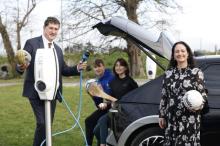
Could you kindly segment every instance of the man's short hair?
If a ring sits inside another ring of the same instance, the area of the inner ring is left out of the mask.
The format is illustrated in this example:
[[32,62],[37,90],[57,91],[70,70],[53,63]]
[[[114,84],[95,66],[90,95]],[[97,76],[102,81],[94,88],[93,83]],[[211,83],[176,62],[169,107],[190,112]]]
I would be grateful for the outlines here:
[[96,67],[100,67],[101,63],[104,67],[105,66],[104,63],[105,62],[101,59],[96,59],[94,62],[93,66]]
[[53,17],[47,17],[47,18],[44,23],[44,27],[48,26],[50,23],[54,24],[58,24],[60,27],[60,22],[57,18]]

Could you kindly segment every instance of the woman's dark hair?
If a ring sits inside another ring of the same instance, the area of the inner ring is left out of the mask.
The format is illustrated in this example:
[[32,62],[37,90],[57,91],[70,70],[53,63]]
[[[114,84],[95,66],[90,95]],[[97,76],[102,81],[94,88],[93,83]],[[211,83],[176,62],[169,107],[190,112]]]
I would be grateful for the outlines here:
[[178,44],[181,44],[185,46],[188,53],[188,59],[187,57],[188,66],[191,68],[195,67],[195,64],[192,51],[188,44],[182,41],[178,41],[180,42],[176,42],[174,45],[173,44],[171,57],[168,68],[172,68],[177,66],[177,62],[174,58],[174,54],[175,48]]
[[103,66],[105,66],[104,61],[101,59],[96,59],[93,64],[94,67],[100,67],[102,63]]
[[44,27],[48,26],[51,22],[53,24],[58,24],[60,27],[60,23],[58,19],[54,17],[47,17],[47,18],[44,23]]
[[116,77],[117,76],[118,78],[118,75],[115,70],[115,67],[118,62],[120,63],[120,65],[125,67],[126,68],[125,73],[126,76],[130,75],[129,74],[129,68],[128,64],[126,60],[122,58],[118,58],[115,62],[113,67],[113,71]]

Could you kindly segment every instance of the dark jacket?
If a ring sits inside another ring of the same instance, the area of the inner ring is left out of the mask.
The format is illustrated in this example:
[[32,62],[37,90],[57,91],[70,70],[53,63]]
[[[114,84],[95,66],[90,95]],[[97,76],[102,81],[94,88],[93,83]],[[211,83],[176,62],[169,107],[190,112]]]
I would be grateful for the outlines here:
[[[111,90],[109,86],[109,82],[112,81],[112,80],[114,77],[110,69],[106,69],[103,76],[98,79],[98,83],[101,84],[102,87],[104,92],[108,94],[111,94]],[[95,103],[96,106],[98,107],[99,104],[103,102],[103,99],[99,97],[93,97],[93,99]]]
[[116,76],[110,83],[110,87],[112,91],[112,96],[118,99],[119,100],[120,100],[122,96],[123,96],[129,92],[139,87],[138,86],[138,85],[135,80],[134,80],[129,76],[124,77],[126,78],[122,78],[122,79]]
[[[25,46],[24,45],[24,50],[28,51],[31,55],[31,59],[32,57],[30,64],[26,70],[26,73],[24,83],[23,92],[23,96],[27,97],[31,99],[39,99],[38,93],[37,92],[34,87],[35,80],[34,75],[34,67],[35,57],[37,49],[41,48],[45,48],[44,47],[42,36],[38,36],[40,37],[37,37],[27,40]],[[62,75],[67,76],[79,75],[79,73],[76,66],[71,67],[67,66],[64,60],[62,51],[60,47],[54,43],[54,46],[57,54],[59,65],[59,81],[60,85],[58,89],[58,91],[62,92]],[[58,96],[58,92],[57,91],[56,99],[59,99],[60,102],[61,100],[62,99]]]

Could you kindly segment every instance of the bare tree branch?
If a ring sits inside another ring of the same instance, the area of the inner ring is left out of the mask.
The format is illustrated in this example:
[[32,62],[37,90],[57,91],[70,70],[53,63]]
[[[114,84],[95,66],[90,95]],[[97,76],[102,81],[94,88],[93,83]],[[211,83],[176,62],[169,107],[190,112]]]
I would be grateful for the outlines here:
[[[158,21],[166,19],[162,16],[170,17],[169,9],[179,9],[180,7],[176,1],[177,0],[103,0],[99,1],[93,0],[73,0],[68,3],[69,7],[65,9],[66,18],[63,19],[67,28],[71,29],[72,33],[71,37],[65,40],[78,41],[80,38],[88,38],[89,33],[90,35],[92,30],[91,27],[101,20],[114,16],[118,15],[126,17],[134,22],[142,24],[146,24],[147,28],[158,26]],[[140,61],[141,61],[140,56],[140,50],[136,49],[134,45],[130,41],[126,40],[127,42],[127,46],[125,50],[128,54],[131,66],[131,70],[133,75],[143,74],[143,66]],[[105,45],[106,46],[110,46],[116,42],[116,37],[104,39],[97,34],[93,32],[93,36],[99,37],[99,41],[95,42],[99,44],[97,46]],[[152,18],[152,15],[157,16]],[[73,20],[75,21],[68,21]],[[82,39],[87,40],[89,39]]]
[[[8,7],[4,10],[1,12],[0,19],[0,31],[2,38],[4,46],[4,48],[6,51],[8,60],[11,66],[12,74],[12,76],[16,76],[16,72],[14,67],[16,63],[15,62],[15,55],[11,40],[15,39],[14,38],[15,31],[16,31],[16,35],[15,37],[17,41],[17,49],[20,49],[21,47],[21,34],[20,34],[22,29],[28,22],[29,17],[31,13],[36,6],[36,4],[35,0],[28,0],[27,7],[27,9],[24,14],[20,22],[20,17],[22,13],[20,12],[21,10],[18,3],[15,5]],[[17,27],[13,28],[14,25],[10,25],[13,20],[14,20],[16,26]],[[5,18],[4,23],[2,20],[3,13],[5,14]],[[12,30],[14,31],[10,31],[10,28],[14,29]],[[31,2],[31,7],[30,5]],[[14,10],[12,11],[9,10]],[[15,13],[16,10],[16,15]],[[11,32],[13,33],[10,33]]]
[[30,14],[34,9],[36,6],[36,2],[33,0],[32,1],[32,5],[33,6],[29,7],[30,0],[28,0],[27,8],[27,12],[26,13],[23,17],[22,21],[18,23],[21,25],[19,25],[19,29],[20,29],[25,26],[26,26],[26,25],[28,22],[28,18]]

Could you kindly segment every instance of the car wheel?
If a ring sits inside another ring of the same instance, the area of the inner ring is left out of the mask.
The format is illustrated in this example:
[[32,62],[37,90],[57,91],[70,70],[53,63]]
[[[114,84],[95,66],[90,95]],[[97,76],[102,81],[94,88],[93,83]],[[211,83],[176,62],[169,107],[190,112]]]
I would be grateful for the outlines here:
[[163,144],[164,138],[164,134],[163,130],[162,130],[158,127],[150,127],[152,128],[148,128],[142,131],[136,135],[132,141],[130,146],[162,146]]

